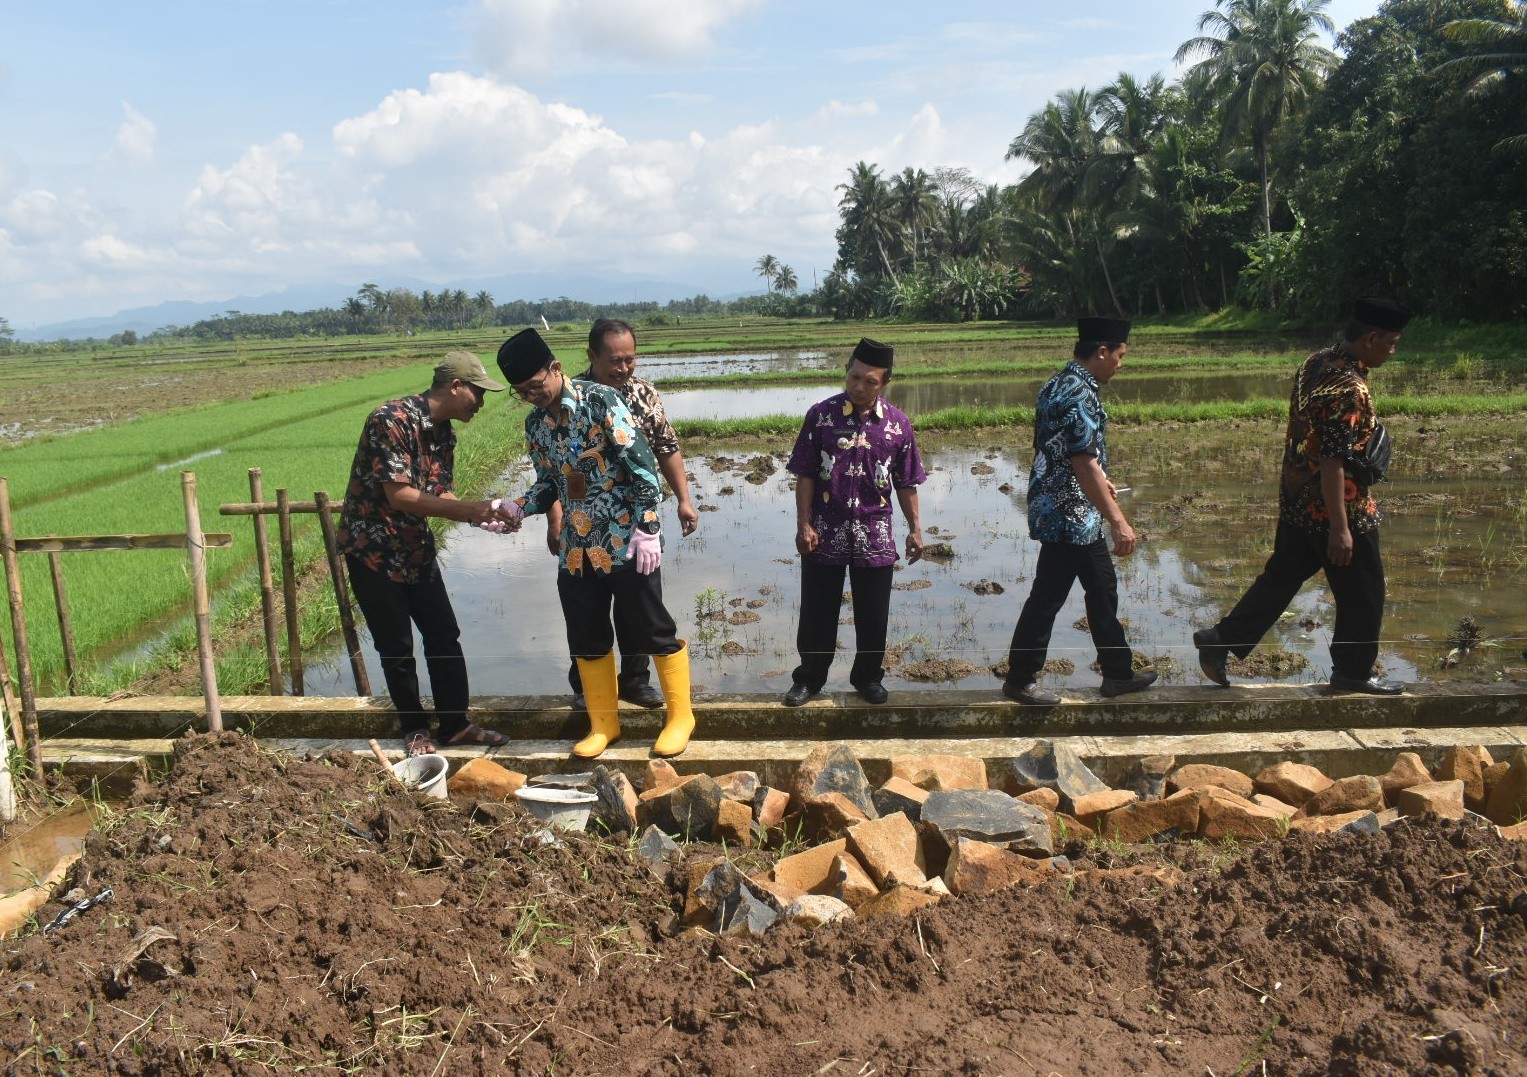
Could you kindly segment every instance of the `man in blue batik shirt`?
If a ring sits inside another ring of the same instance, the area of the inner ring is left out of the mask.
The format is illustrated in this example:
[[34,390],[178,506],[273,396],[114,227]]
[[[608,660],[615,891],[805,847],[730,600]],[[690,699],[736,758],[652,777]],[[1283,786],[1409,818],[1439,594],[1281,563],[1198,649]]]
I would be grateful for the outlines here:
[[1074,359],[1042,387],[1036,403],[1034,443],[1035,457],[1027,492],[1030,536],[1042,543],[1034,580],[1013,635],[1003,695],[1022,704],[1044,706],[1060,703],[1060,697],[1035,683],[1043,668],[1054,623],[1076,580],[1083,584],[1088,622],[1103,677],[1101,694],[1110,697],[1143,690],[1156,680],[1155,672],[1133,672],[1133,655],[1118,617],[1117,577],[1102,526],[1106,523],[1112,543],[1112,555],[1127,556],[1135,550],[1136,536],[1117,501],[1114,484],[1107,478],[1106,414],[1098,392],[1121,369],[1131,323],[1123,319],[1079,318]]

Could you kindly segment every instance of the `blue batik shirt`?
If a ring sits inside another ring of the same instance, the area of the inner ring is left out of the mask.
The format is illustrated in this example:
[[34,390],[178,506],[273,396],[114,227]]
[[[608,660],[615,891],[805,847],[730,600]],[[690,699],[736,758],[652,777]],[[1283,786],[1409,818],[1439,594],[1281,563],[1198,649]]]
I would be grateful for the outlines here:
[[572,575],[605,575],[625,570],[631,533],[638,524],[656,522],[659,493],[656,459],[622,398],[613,388],[566,378],[561,398],[551,409],[533,408],[525,418],[525,432],[537,478],[529,490],[517,500],[527,515],[546,512],[557,499],[564,507],[560,560],[561,570]]
[[1039,541],[1088,546],[1102,537],[1102,515],[1081,489],[1071,465],[1071,457],[1081,455],[1095,456],[1106,474],[1107,466],[1106,430],[1107,416],[1099,396],[1099,381],[1079,363],[1072,361],[1043,386],[1037,397],[1034,428],[1035,459],[1027,491],[1030,537]]

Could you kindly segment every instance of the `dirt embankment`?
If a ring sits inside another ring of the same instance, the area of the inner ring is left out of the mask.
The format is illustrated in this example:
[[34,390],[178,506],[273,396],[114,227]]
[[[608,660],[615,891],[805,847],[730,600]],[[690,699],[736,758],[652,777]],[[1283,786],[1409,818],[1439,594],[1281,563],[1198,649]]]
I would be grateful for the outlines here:
[[1248,848],[1072,846],[1070,856],[1098,867],[1175,862],[1185,875],[1174,887],[1149,874],[1102,873],[945,903],[909,918],[831,925],[810,934],[789,925],[748,941],[674,929],[679,891],[619,844],[573,835],[561,846],[541,844],[517,808],[422,801],[386,782],[370,759],[299,760],[262,753],[246,737],[227,734],[187,737],[164,784],[141,791],[89,838],[76,882],[83,895],[114,894],[55,932],[7,941],[0,990],[0,1054],[6,1072],[158,1074],[364,1071],[390,1074],[1119,1073],[1526,1073],[1527,847],[1474,824],[1404,819],[1375,836],[1296,836]]

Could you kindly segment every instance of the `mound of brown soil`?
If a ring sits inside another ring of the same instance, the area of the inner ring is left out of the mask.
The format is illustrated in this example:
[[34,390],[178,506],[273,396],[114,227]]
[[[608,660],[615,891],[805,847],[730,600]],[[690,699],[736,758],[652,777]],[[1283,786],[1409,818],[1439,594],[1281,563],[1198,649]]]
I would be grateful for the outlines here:
[[[397,788],[369,761],[343,756],[304,761],[262,753],[246,738],[230,734],[186,738],[164,785],[144,790],[88,839],[78,886],[115,895],[54,932],[6,942],[0,994],[0,1052],[9,1073],[250,1073],[303,1068],[404,1074],[553,1073],[1206,1073],[1523,1073],[1527,1001],[1519,969],[1527,946],[1527,848],[1478,825],[1402,820],[1375,837],[1302,835],[1244,850],[1179,845],[1146,851],[1072,846],[1078,865],[1111,868],[924,910],[912,918],[854,922],[805,931],[785,925],[756,940],[671,932],[676,893],[621,846],[578,835],[546,846],[516,808],[423,801]],[[1153,866],[1171,858],[1182,874],[1128,871],[1127,859]]]

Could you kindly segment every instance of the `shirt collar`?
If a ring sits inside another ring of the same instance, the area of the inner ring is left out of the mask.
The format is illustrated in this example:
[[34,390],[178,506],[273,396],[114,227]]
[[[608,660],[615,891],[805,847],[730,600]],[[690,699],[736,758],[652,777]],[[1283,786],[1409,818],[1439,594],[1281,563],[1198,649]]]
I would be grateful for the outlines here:
[[1067,369],[1074,370],[1094,392],[1100,390],[1100,384],[1094,375],[1084,366],[1079,362],[1074,359],[1067,362]]
[[427,394],[421,393],[403,399],[404,405],[419,414],[422,430],[432,430],[437,424],[432,416],[428,401]]
[[[867,421],[871,418],[878,420],[883,420],[885,415],[885,403],[883,397],[877,396],[874,405],[863,415],[863,420]],[[846,417],[854,415],[856,411],[846,391],[839,395],[842,401],[840,411]]]

